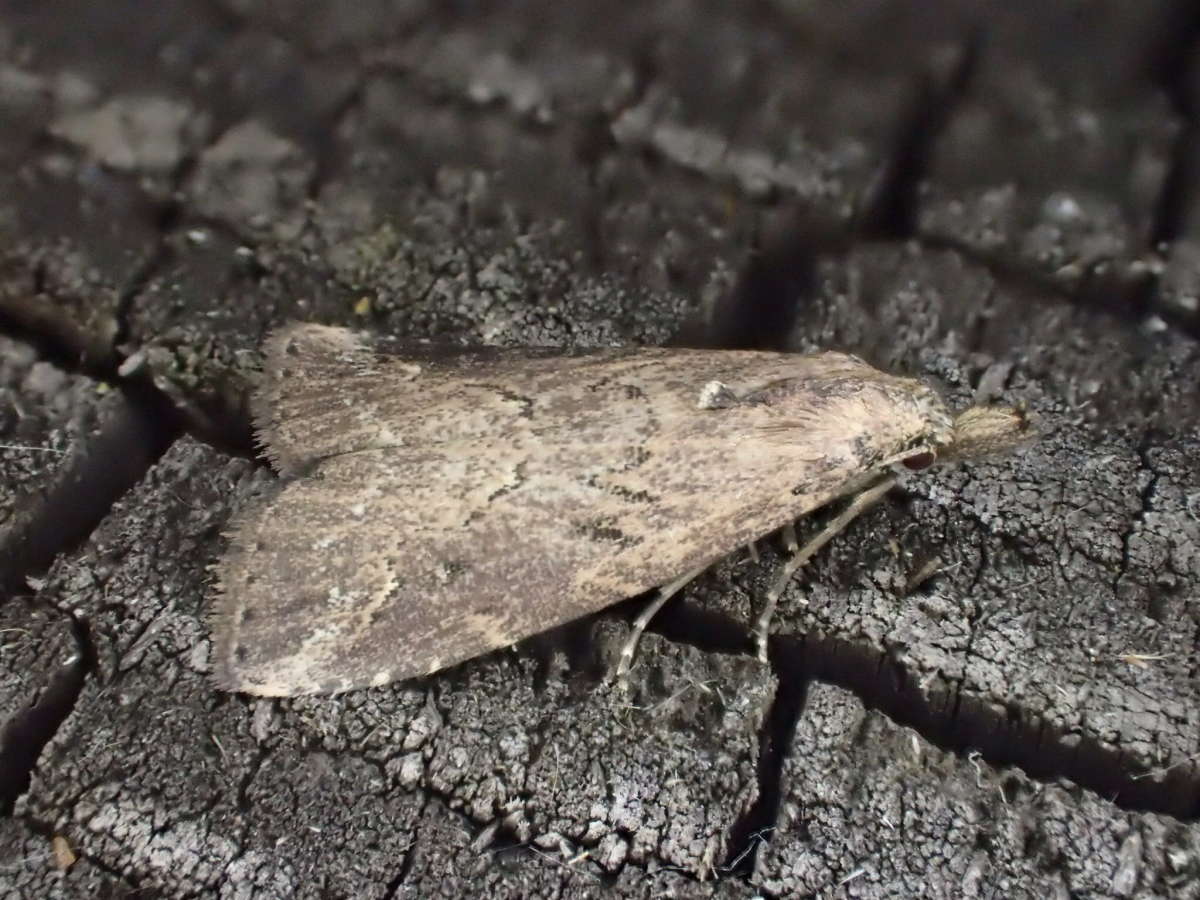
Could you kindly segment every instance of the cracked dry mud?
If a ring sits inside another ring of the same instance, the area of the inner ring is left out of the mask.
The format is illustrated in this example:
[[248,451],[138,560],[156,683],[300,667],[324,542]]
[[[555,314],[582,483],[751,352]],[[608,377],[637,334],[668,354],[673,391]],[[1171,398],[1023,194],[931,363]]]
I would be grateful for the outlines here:
[[[1195,77],[1200,21],[1191,3],[677,2],[651,4],[210,3],[6,3],[0,17],[0,896],[29,897],[1200,897],[1200,701],[1196,669],[1200,591],[1200,308]],[[1022,454],[915,477],[819,555],[781,602],[768,665],[753,660],[749,627],[782,550],[774,538],[713,568],[663,613],[642,645],[629,699],[602,685],[636,602],[425,679],[329,698],[265,701],[217,692],[208,684],[207,575],[230,515],[274,476],[255,456],[243,392],[264,331],[289,318],[354,324],[384,335],[458,342],[578,346],[631,342],[853,350],[879,366],[932,379],[959,405],[981,398],[1024,403],[1041,420],[1042,438]]]

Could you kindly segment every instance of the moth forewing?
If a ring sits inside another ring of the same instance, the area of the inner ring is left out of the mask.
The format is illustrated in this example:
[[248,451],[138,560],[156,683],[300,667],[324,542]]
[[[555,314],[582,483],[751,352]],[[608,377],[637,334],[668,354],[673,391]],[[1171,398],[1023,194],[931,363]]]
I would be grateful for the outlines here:
[[288,479],[275,496],[240,515],[220,565],[213,621],[215,678],[220,687],[268,696],[336,692],[430,673],[672,581],[878,477],[895,462],[955,446],[956,426],[935,392],[919,382],[882,373],[845,353],[793,354],[626,347],[570,357],[506,353],[438,360],[381,356],[351,331],[299,324],[271,336],[254,405],[260,440]]

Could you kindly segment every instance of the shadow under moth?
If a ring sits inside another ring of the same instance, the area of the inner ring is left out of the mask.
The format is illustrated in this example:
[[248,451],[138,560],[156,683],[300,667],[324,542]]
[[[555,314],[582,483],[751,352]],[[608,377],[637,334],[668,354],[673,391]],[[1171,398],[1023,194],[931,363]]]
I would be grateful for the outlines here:
[[770,611],[795,570],[859,512],[895,484],[894,471],[1008,449],[1028,436],[1030,427],[1021,410],[976,406],[953,418],[933,389],[915,380],[885,374],[846,354],[623,348],[568,355],[494,349],[445,358],[383,355],[355,331],[301,323],[279,330],[266,340],[262,378],[251,400],[256,429],[266,453],[285,479],[274,495],[237,516],[218,573],[212,620],[214,679],[224,689],[268,696],[340,692],[431,673],[652,589],[661,589],[622,654],[621,671],[627,670],[637,635],[661,602],[716,560],[844,495],[856,498],[816,538],[793,555],[772,588],[757,629],[760,654],[764,651]]

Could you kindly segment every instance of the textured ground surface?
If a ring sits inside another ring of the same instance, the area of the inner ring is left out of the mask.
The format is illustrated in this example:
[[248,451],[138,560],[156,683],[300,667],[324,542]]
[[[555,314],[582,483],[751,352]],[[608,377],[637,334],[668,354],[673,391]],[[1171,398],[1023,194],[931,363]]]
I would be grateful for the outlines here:
[[[1200,15],[1186,2],[843,2],[470,3],[24,2],[1,0],[0,46],[0,896],[31,897],[1200,897],[1200,688],[1195,657],[1200,638],[1200,146],[1195,112]],[[856,351],[878,365],[931,378],[958,404],[979,397],[1023,402],[1041,419],[1043,438],[1024,454],[915,477],[822,554],[784,599],[766,666],[751,656],[748,623],[782,554],[767,540],[757,563],[736,552],[666,609],[642,647],[629,698],[601,684],[637,605],[632,603],[427,679],[331,698],[270,702],[216,692],[208,683],[207,576],[230,515],[273,475],[254,455],[244,391],[263,333],[289,318],[353,324],[388,335],[466,342],[581,346],[627,342]]]

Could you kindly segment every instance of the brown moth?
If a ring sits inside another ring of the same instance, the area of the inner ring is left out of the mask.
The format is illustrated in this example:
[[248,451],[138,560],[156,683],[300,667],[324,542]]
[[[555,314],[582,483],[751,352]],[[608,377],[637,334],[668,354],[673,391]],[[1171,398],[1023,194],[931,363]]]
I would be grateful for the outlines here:
[[[609,349],[571,356],[505,351],[432,359],[381,355],[356,332],[302,323],[278,331],[266,341],[264,371],[252,402],[259,440],[285,480],[279,492],[240,515],[217,573],[219,587],[212,618],[215,679],[221,688],[268,696],[339,692],[431,673],[665,584],[673,590],[717,559],[844,495],[861,494],[843,520],[891,487],[894,464],[922,469],[938,459],[969,457],[1009,447],[1029,434],[1028,422],[1019,410],[976,407],[953,419],[936,393],[918,381],[886,374],[849,355],[641,348]],[[833,534],[829,528],[790,562],[787,577]]]

